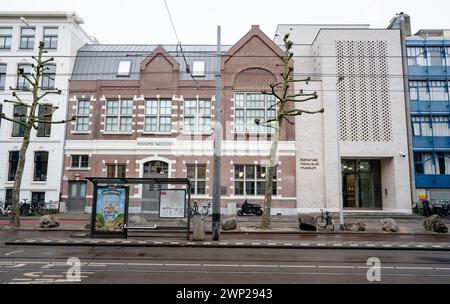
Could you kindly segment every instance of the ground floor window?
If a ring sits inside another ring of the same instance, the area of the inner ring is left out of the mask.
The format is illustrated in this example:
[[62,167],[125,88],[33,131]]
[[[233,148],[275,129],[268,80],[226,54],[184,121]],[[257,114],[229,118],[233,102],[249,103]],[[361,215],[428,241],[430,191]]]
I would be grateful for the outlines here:
[[5,203],[7,204],[12,203],[13,191],[13,189],[12,188],[9,188],[5,189]]
[[126,165],[124,164],[108,164],[106,165],[107,177],[110,178],[125,178],[126,174]]
[[31,202],[36,203],[41,202],[41,201],[45,202],[45,192],[33,192],[32,191]]
[[[234,165],[234,195],[264,195],[265,191],[265,181],[267,172],[267,168],[259,165]],[[272,194],[277,196],[277,169],[275,169],[272,185]]]
[[196,195],[204,195],[206,192],[206,165],[200,164],[188,164],[187,167],[187,178],[189,178],[191,182],[191,194]]

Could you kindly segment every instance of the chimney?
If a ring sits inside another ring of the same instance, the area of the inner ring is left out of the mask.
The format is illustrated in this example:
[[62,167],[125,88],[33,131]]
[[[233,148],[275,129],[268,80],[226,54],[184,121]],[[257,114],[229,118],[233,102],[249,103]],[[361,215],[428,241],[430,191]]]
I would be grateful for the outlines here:
[[386,29],[401,29],[402,27],[402,22],[403,24],[405,33],[405,37],[411,36],[411,19],[409,15],[404,13],[405,12],[401,12],[397,14],[396,15],[396,16],[392,18],[389,25]]
[[259,25],[252,25],[251,28],[251,30],[259,30]]

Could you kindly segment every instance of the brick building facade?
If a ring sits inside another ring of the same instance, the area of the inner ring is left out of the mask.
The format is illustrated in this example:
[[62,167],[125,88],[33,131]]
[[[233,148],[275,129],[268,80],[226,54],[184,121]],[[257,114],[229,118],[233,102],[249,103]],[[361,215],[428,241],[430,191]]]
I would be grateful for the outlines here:
[[[278,81],[283,70],[281,57],[285,53],[255,25],[235,45],[222,47],[221,66],[216,65],[215,45],[183,45],[183,51],[176,45],[163,46],[141,45],[87,45],[79,50],[71,79],[68,116],[77,115],[77,121],[68,125],[64,159],[63,198],[69,211],[91,211],[93,185],[85,181],[84,177],[154,177],[189,177],[193,183],[191,191],[194,201],[212,201],[213,149],[215,85],[214,75],[220,72],[222,80],[222,112],[223,132],[221,180],[223,192],[221,209],[224,214],[233,209],[233,203],[241,204],[245,198],[253,202],[263,202],[265,171],[264,162],[268,158],[271,139],[271,130],[254,125],[254,119],[271,117],[276,112],[268,109],[275,102],[261,91],[270,89],[269,85]],[[279,162],[274,190],[273,214],[296,213],[295,128],[289,124],[282,131],[279,152]],[[131,212],[157,212],[156,187],[138,185],[130,188]],[[186,65],[190,66],[190,73],[186,73]]]

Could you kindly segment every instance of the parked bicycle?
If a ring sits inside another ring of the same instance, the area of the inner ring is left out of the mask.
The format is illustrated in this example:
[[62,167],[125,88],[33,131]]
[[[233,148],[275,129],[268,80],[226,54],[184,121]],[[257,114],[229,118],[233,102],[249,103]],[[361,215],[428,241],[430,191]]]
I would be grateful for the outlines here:
[[190,208],[190,212],[189,210],[191,216],[196,215],[200,215],[200,214],[197,201],[193,201],[192,203],[192,207]]
[[0,214],[4,216],[8,216],[8,218],[11,214],[11,206],[10,202],[5,201],[4,203],[0,199]]
[[211,215],[212,214],[211,211],[211,202],[206,203],[208,204],[203,204],[202,207],[202,215],[207,216]]
[[450,202],[441,200],[436,200],[430,201],[426,200],[416,204],[413,208],[413,212],[418,215],[429,217],[430,216],[436,214],[440,216],[445,217],[450,216]]
[[325,229],[329,226],[331,226],[331,231],[334,231],[334,221],[331,217],[329,212],[327,211],[323,212],[325,211],[322,209],[321,210],[321,215],[317,216],[315,219],[316,224],[321,228]]

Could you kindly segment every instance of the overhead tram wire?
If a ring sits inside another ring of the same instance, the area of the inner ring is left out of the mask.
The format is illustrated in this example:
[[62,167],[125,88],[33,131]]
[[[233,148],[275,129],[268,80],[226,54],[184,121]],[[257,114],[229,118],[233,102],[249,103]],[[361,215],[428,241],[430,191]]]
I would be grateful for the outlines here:
[[201,88],[200,87],[200,85],[198,81],[193,75],[185,56],[185,55],[183,51],[182,45],[177,33],[168,5],[166,0],[164,0],[164,1],[171,24],[176,38],[178,43],[176,51],[178,56],[178,48],[179,46],[180,50],[181,53],[186,66],[186,71],[196,83],[197,85],[197,89]]

